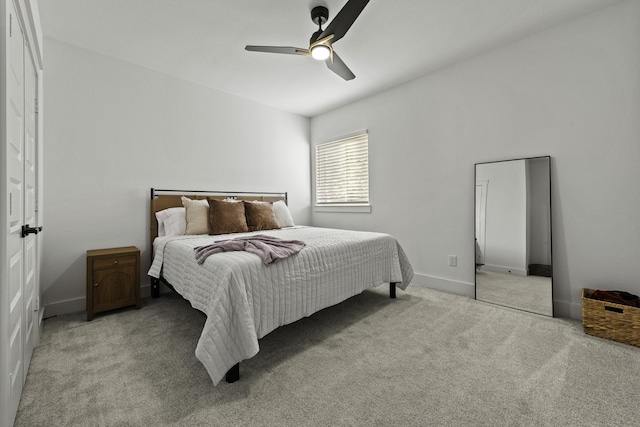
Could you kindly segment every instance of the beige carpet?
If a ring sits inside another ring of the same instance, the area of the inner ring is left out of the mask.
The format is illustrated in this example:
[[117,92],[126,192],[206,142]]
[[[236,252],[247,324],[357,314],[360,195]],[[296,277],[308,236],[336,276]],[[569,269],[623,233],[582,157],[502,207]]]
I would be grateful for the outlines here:
[[260,341],[261,353],[241,364],[241,381],[213,387],[206,372],[193,353],[205,318],[176,296],[164,295],[158,300],[145,300],[141,310],[123,309],[86,322],[83,313],[46,320],[40,346],[36,347],[15,426],[250,426],[255,425],[300,426],[521,426],[636,426],[640,417],[640,349],[584,335],[578,322],[535,315],[432,290],[410,287],[408,292],[399,291],[397,300],[389,300],[386,289],[371,290],[315,315],[278,329]]

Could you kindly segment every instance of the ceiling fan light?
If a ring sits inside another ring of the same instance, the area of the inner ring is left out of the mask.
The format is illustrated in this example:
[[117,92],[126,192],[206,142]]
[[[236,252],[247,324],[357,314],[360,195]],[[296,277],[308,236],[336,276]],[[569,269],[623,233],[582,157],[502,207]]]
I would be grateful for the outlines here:
[[325,45],[321,44],[314,46],[311,50],[311,55],[314,59],[319,60],[325,60],[330,57],[331,53],[331,51],[329,47]]

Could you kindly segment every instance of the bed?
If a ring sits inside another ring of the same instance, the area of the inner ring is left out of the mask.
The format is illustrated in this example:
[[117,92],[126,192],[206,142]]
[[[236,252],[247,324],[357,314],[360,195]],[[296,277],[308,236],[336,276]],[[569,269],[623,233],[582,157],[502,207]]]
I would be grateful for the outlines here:
[[[174,234],[159,230],[165,221],[157,221],[159,216],[183,206],[183,196],[190,202],[207,200],[209,206],[209,231],[215,228],[217,219],[214,208],[221,205],[221,201],[234,203],[242,200],[248,211],[255,206],[281,209],[287,203],[287,193],[191,192],[187,191],[151,189],[151,216],[152,264],[148,274],[151,278],[152,297],[158,298],[160,281],[184,297],[194,308],[206,314],[206,321],[195,351],[196,357],[204,364],[215,386],[224,378],[230,383],[239,379],[239,363],[254,356],[259,350],[258,340],[280,326],[288,324],[328,307],[339,303],[370,288],[389,283],[390,298],[395,298],[396,287],[405,290],[413,276],[413,270],[402,248],[393,236],[383,233],[363,232],[293,225],[291,218],[279,223],[285,227],[219,234]],[[196,248],[234,239],[254,239],[258,235],[282,240],[304,242],[304,247],[295,254],[266,265],[256,254],[243,251],[220,252],[208,257],[199,265],[194,254]],[[249,213],[246,220],[251,223]]]

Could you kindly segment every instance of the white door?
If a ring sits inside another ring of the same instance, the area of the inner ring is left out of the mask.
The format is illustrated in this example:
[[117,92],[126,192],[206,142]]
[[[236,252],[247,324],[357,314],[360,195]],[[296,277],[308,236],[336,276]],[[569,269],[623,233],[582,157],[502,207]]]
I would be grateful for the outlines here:
[[38,50],[39,19],[27,9],[18,14],[16,8],[24,7],[24,2],[15,2],[11,0],[0,0],[0,11],[2,34],[0,41],[0,96],[0,163],[0,279],[0,426],[11,425],[15,417],[33,350],[38,340],[39,318],[37,311],[39,299],[39,237],[23,229],[28,223],[34,231],[40,220],[37,207],[39,163],[38,148],[39,130],[37,112],[38,89],[41,77],[35,64],[41,63],[41,57],[34,58],[30,53]]
[[[35,228],[39,222],[36,214],[36,190],[37,181],[36,177],[37,157],[37,113],[36,109],[37,97],[37,73],[32,59],[25,48],[25,62],[24,85],[25,89],[24,112],[25,131],[24,142],[24,216],[23,223]],[[37,242],[37,234],[31,233],[23,237],[24,277],[24,285],[23,296],[25,309],[24,314],[24,350],[23,355],[24,375],[25,379],[37,337],[37,323],[36,300],[38,294],[37,277]]]
[[476,184],[475,207],[475,229],[476,235],[475,237],[478,241],[479,246],[483,255],[486,254],[485,240],[486,222],[486,202],[488,186],[489,181],[478,181]]
[[24,359],[25,320],[24,313],[24,296],[25,268],[24,243],[21,234],[24,216],[24,167],[25,161],[24,120],[24,38],[12,2],[8,2],[10,35],[8,40],[7,88],[7,139],[6,146],[8,211],[7,220],[7,259],[8,275],[8,307],[2,307],[3,310],[8,309],[8,323],[9,329],[7,366],[9,377],[8,405],[9,413],[15,414],[20,399],[25,372]]

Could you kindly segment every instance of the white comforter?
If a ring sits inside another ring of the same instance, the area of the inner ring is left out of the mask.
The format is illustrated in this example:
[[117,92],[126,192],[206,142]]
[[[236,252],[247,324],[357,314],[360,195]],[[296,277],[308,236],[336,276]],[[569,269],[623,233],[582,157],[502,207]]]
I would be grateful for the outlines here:
[[369,288],[388,282],[397,282],[400,289],[406,289],[413,276],[413,270],[404,252],[394,237],[386,234],[299,226],[285,229],[258,232],[283,239],[304,241],[306,245],[298,254],[265,266],[257,255],[245,252],[228,252],[212,255],[200,266],[196,261],[193,248],[221,240],[255,233],[213,236],[178,236],[157,238],[154,242],[154,260],[148,274],[156,279],[161,275],[195,308],[205,313],[207,317],[195,354],[206,368],[214,383],[218,383],[232,366],[245,359],[253,357],[259,350],[258,340],[279,326],[293,322],[327,307],[334,305]]

